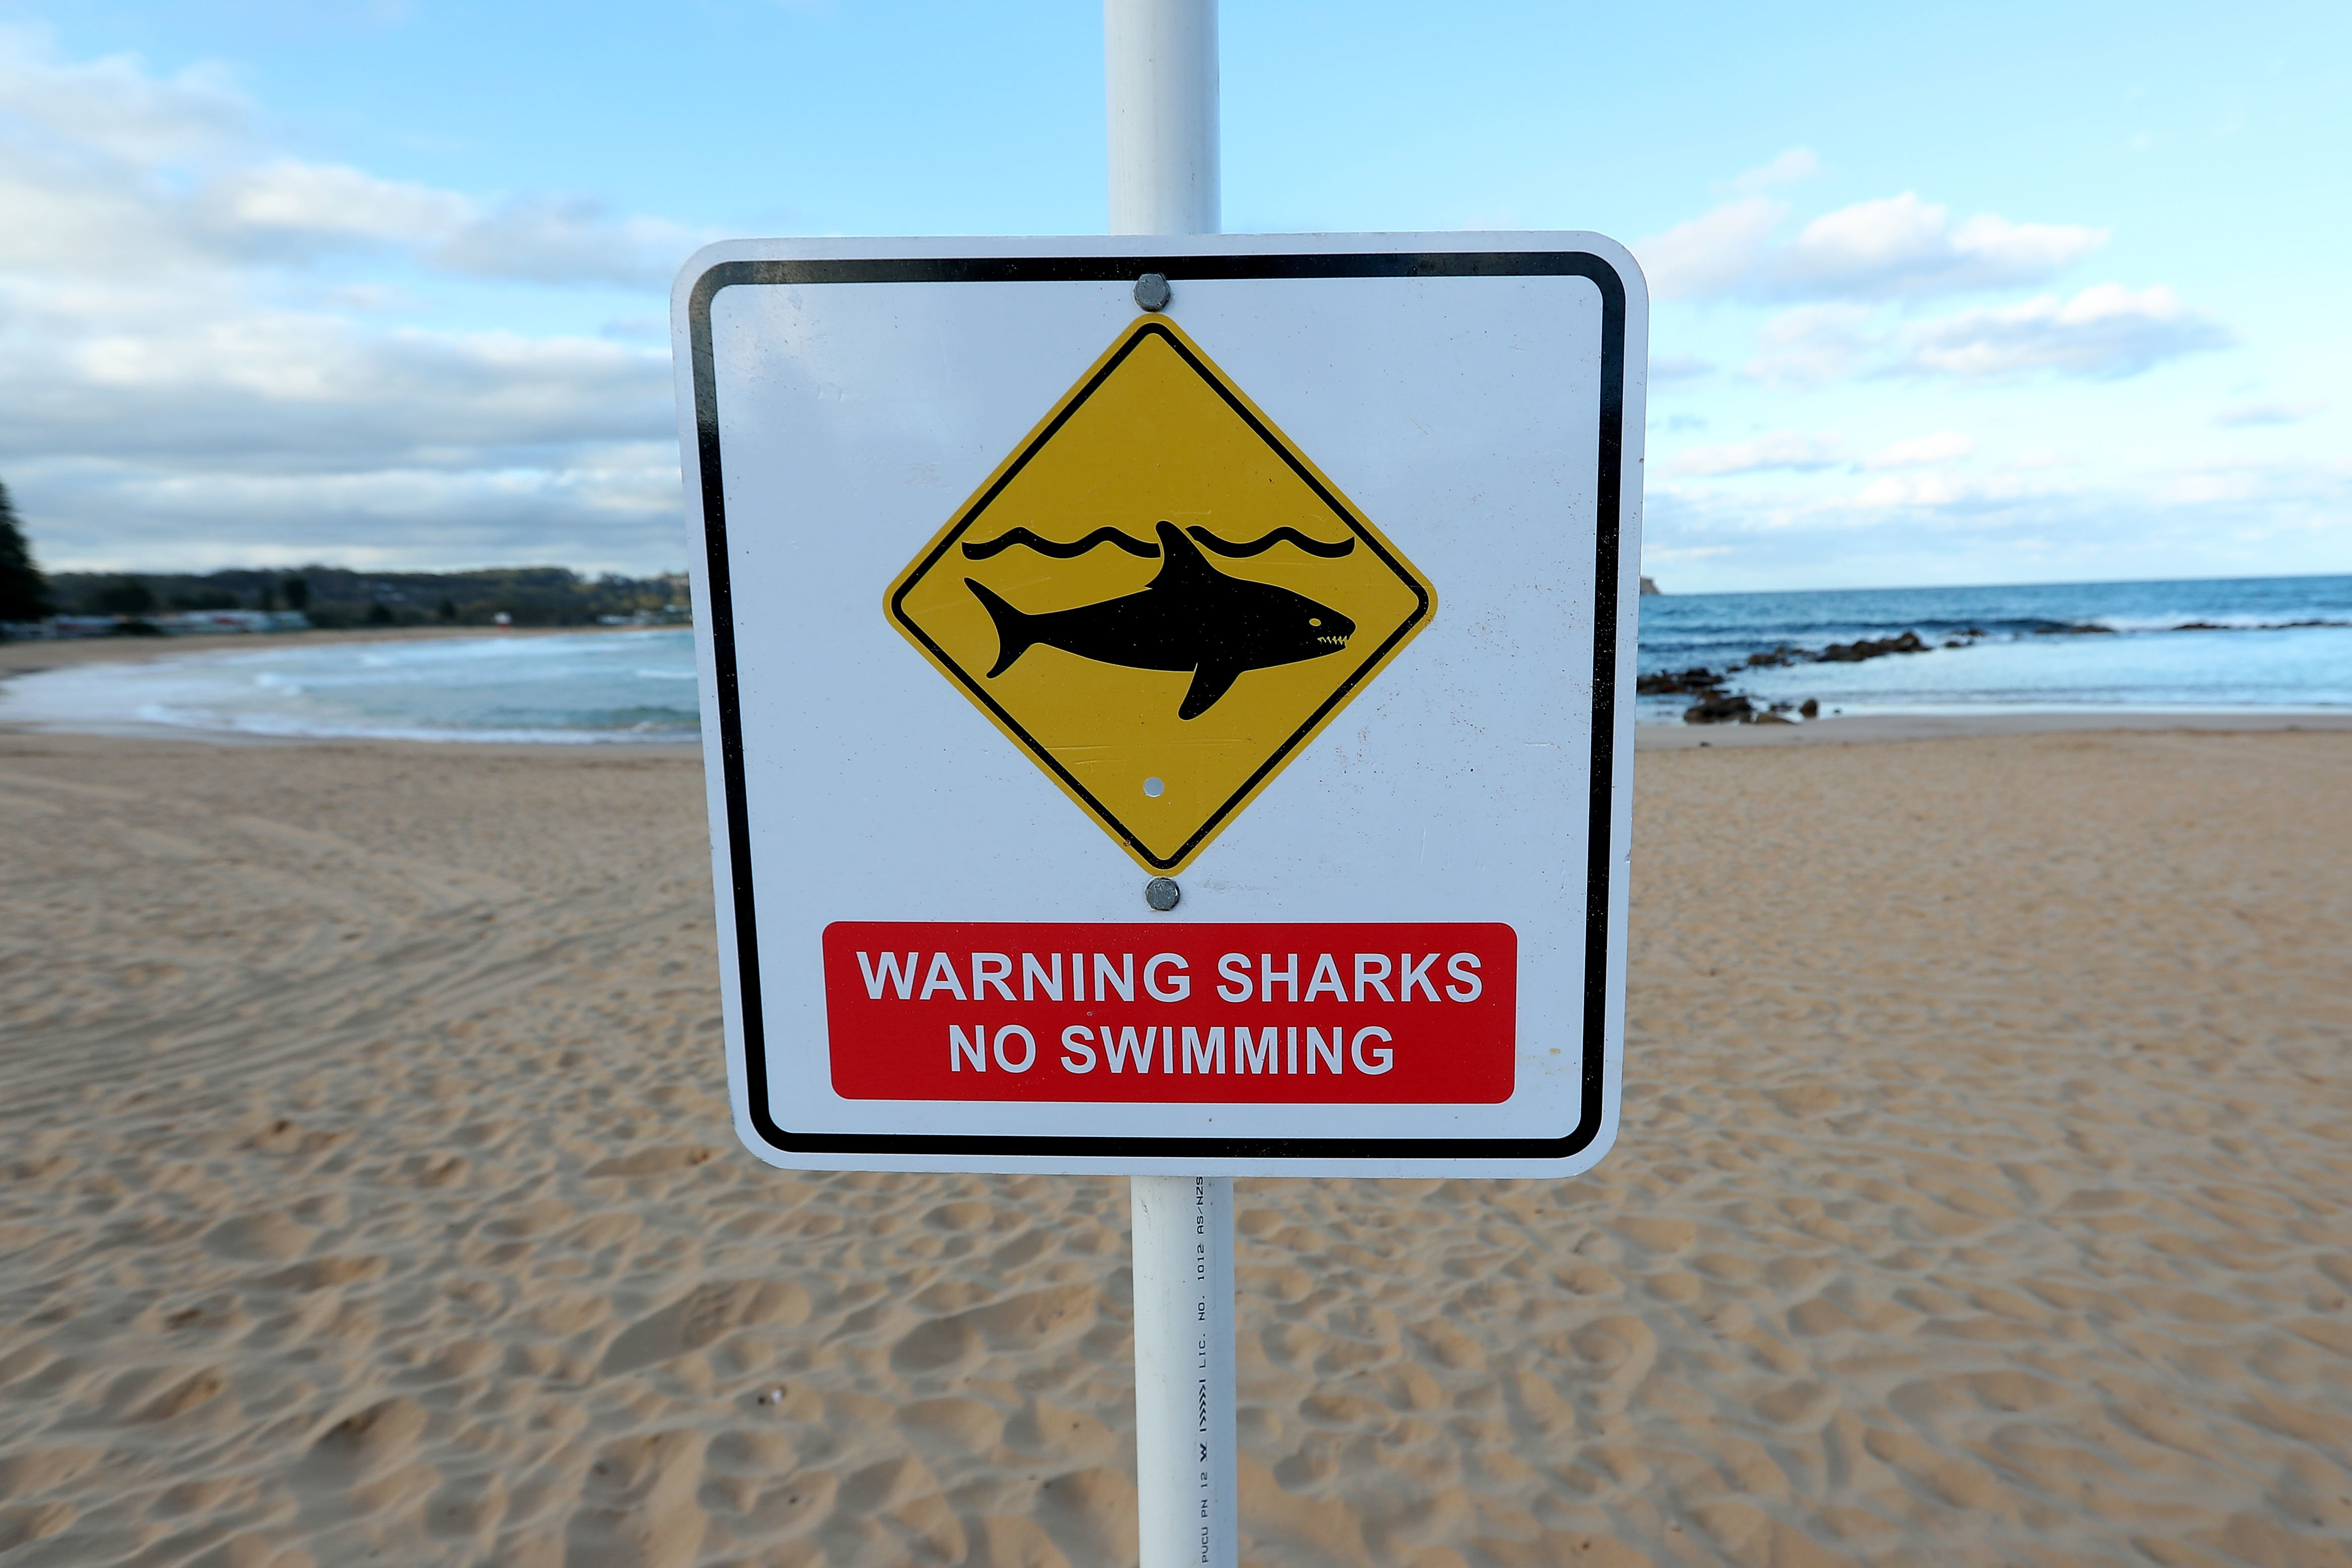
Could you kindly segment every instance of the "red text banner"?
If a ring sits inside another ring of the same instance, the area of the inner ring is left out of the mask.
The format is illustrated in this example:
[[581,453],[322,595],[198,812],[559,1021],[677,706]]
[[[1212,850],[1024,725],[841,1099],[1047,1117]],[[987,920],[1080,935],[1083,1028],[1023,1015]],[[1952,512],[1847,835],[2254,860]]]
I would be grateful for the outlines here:
[[1286,924],[834,922],[823,935],[831,1077],[844,1099],[1218,1103],[1499,1103],[1513,1093],[1517,983],[1517,934],[1505,923]]

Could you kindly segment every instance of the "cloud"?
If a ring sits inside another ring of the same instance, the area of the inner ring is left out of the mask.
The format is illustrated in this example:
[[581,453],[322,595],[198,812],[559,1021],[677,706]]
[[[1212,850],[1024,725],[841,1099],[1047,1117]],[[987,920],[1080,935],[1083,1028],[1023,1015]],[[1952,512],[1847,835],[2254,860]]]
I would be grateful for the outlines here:
[[2302,422],[2321,411],[2325,405],[2316,400],[2291,403],[2244,403],[2225,407],[2214,416],[2212,424],[2223,428],[2241,428],[2287,426]]
[[[1821,436],[1783,429],[1734,444],[1685,449],[1661,461],[1657,467],[1661,478],[1717,478],[1764,472],[1817,472],[1840,468],[1856,472],[1931,468],[1969,456],[1975,450],[1972,439],[1958,431],[1945,431],[1896,442],[1855,462],[1846,456],[1843,441],[1835,435]],[[1902,481],[1907,485],[1946,482],[1939,479]]]
[[1940,473],[1882,477],[1870,482],[1852,497],[1853,504],[1864,509],[1934,508],[1948,506],[1970,498],[1992,499],[2015,487],[1971,484]]
[[250,136],[255,108],[217,67],[197,65],[169,78],[152,77],[134,55],[117,55],[81,63],[58,60],[45,32],[0,25],[0,120],[15,121],[16,130],[87,154],[151,163],[184,160],[237,144]]
[[557,284],[600,283],[638,288],[660,286],[703,237],[681,226],[648,216],[615,216],[602,204],[586,197],[523,197],[488,207],[463,195],[412,183],[382,180],[353,168],[282,159],[226,178],[204,193],[202,203],[218,237],[251,255],[256,236],[281,237],[315,245],[357,242],[409,247],[425,265],[467,276]]
[[2168,359],[2231,346],[2234,335],[2209,316],[2184,307],[2171,289],[2158,286],[2136,292],[2111,282],[2086,289],[2067,300],[2047,294],[2011,306],[1969,310],[1911,329],[1896,369],[1912,374],[1970,379],[2010,378],[2039,371],[2098,379],[2116,379],[2140,374]]
[[1749,196],[1720,205],[1699,217],[1633,246],[1654,294],[1659,300],[1703,300],[1733,293],[1758,271],[1766,255],[1771,233],[1787,215],[1785,204],[1760,196]]
[[670,416],[667,353],[592,339],[382,331],[317,311],[218,310],[183,323],[147,314],[104,330],[12,334],[14,352],[0,363],[0,408],[7,409],[11,442],[40,461],[83,460],[212,473],[255,466],[274,473],[317,473],[351,466],[411,465],[451,469],[540,458],[569,444],[647,438],[660,435]]
[[402,320],[436,275],[643,290],[646,314],[662,309],[661,284],[696,237],[675,223],[614,214],[585,197],[479,196],[289,154],[269,143],[261,112],[211,70],[156,76],[129,56],[86,62],[60,58],[40,36],[0,28],[0,469],[54,567],[221,565],[241,558],[401,560],[415,566],[541,560],[627,571],[676,565],[682,552],[667,346],[598,336],[593,322],[618,313],[602,300],[577,333],[457,331]]
[[[675,444],[657,441],[566,447],[557,461],[495,468],[357,468],[320,473],[205,472],[125,465],[78,466],[51,476],[46,488],[57,500],[50,514],[68,547],[41,552],[45,568],[100,571],[120,564],[194,572],[238,564],[292,564],[312,561],[417,569],[551,561],[586,570],[675,568],[684,557]],[[77,534],[100,527],[100,552],[74,549]]]
[[2236,337],[2210,316],[2186,307],[2171,289],[2158,286],[2137,291],[2110,282],[2085,289],[2068,300],[2043,294],[2012,305],[1976,309],[1898,328],[1883,327],[1869,306],[1843,303],[1801,306],[1776,314],[1758,331],[1759,354],[1742,367],[1745,374],[1769,386],[1801,388],[1862,375],[1985,381],[2011,380],[2037,374],[2099,380],[2125,379],[2182,355],[2231,346]]
[[1969,437],[1957,431],[1946,431],[1897,442],[1862,460],[1861,468],[1871,469],[1889,469],[1933,466],[1969,456],[1974,452],[1974,443]]
[[1759,331],[1759,355],[1742,368],[1747,374],[1772,386],[1810,385],[1858,374],[1869,363],[1883,336],[1870,327],[1871,312],[1860,305],[1835,303],[1798,307],[1775,315]]
[[1748,195],[1804,180],[1818,173],[1821,167],[1819,158],[1809,149],[1799,147],[1784,151],[1764,164],[1737,176],[1730,184],[1735,190]]
[[1661,299],[1744,298],[1756,300],[1912,300],[2042,283],[2105,244],[2109,231],[2073,226],[2014,223],[1995,214],[1980,214],[1954,226],[1948,208],[1906,194],[1858,203],[1813,219],[1785,245],[1771,237],[1790,211],[1784,203],[1754,194],[1720,205],[1700,217],[1633,247]]
[[453,234],[471,218],[475,205],[464,197],[414,183],[385,181],[350,167],[279,159],[225,178],[205,194],[216,223],[225,233],[248,229],[394,243],[427,242]]
[[1644,561],[1687,563],[1669,587],[1685,593],[1941,583],[1946,584],[2146,578],[2153,567],[2180,576],[2231,576],[2352,568],[2352,462],[2337,461],[2158,466],[2131,476],[2083,477],[2010,467],[1977,474],[1871,474],[1853,483],[1723,486],[1664,483],[1652,486],[1644,502]]
[[78,277],[123,279],[267,262],[295,267],[354,247],[403,253],[420,265],[477,278],[633,287],[664,284],[677,263],[707,236],[659,218],[614,215],[587,196],[519,195],[492,200],[272,153],[263,142],[258,111],[207,68],[154,79],[128,56],[87,64],[60,60],[36,34],[0,28],[0,269],[70,268]]
[[1653,356],[1648,364],[1648,379],[1653,384],[1664,382],[1701,378],[1713,374],[1716,368],[1713,363],[1695,355],[1670,355]]
[[2105,243],[2109,231],[2069,226],[2015,224],[1994,214],[1979,215],[1953,227],[1946,206],[1924,203],[1908,192],[1894,197],[1860,203],[1814,219],[1772,260],[1768,285],[1782,295],[1822,298],[1914,298],[2042,282]]
[[1660,471],[1666,476],[1717,477],[1771,470],[1813,471],[1836,467],[1843,463],[1838,442],[1793,431],[1779,431],[1739,443],[1687,449],[1662,462]]
[[557,283],[600,281],[622,286],[657,287],[665,284],[686,257],[706,237],[676,224],[646,216],[616,217],[593,200],[574,197],[532,199],[510,203],[468,224],[429,255],[435,265],[478,277]]

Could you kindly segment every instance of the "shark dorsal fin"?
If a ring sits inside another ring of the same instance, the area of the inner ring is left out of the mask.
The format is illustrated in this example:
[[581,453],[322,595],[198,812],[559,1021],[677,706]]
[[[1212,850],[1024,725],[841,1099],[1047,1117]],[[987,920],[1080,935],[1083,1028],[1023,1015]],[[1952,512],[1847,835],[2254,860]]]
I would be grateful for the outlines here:
[[1223,576],[1207,561],[1195,543],[1171,521],[1161,521],[1156,524],[1156,532],[1161,550],[1164,565],[1153,580],[1152,586],[1171,586],[1208,582]]

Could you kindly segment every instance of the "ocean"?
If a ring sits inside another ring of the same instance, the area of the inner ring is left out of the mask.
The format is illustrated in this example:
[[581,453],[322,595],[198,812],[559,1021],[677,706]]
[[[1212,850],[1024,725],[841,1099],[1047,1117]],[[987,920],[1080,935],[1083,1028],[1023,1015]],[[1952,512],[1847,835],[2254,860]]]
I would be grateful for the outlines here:
[[[1981,587],[1644,596],[1637,669],[1645,677],[1701,668],[1721,678],[1725,696],[1747,696],[1756,709],[1814,700],[1822,715],[2068,710],[2352,710],[2352,575]],[[1830,663],[1816,657],[1832,646],[1896,639],[1914,632],[1927,650]],[[1697,699],[1686,693],[1640,697],[1636,713],[1643,721],[1678,721]],[[1793,648],[1790,663],[1752,667],[1751,658]]]
[[76,665],[0,684],[0,720],[87,731],[143,730],[157,726],[225,736],[562,743],[692,742],[700,735],[692,632],[665,630],[271,646],[259,637],[253,650],[163,657],[153,663]]
[[[1745,697],[1757,711],[1812,700],[1822,716],[2069,709],[2352,710],[2352,576],[1992,587],[1646,596],[1641,603],[1641,674],[1704,669],[1725,698]],[[172,729],[218,735],[565,743],[690,742],[699,734],[691,632],[657,630],[389,642],[315,643],[173,656],[165,644],[156,663],[78,665],[0,684],[0,720],[79,730]],[[1833,645],[1898,638],[1913,632],[1925,651],[1828,663],[1816,657]],[[1698,698],[1685,692],[1640,697],[1636,714],[1643,722],[1678,722]],[[1750,666],[1760,653],[1787,662]]]

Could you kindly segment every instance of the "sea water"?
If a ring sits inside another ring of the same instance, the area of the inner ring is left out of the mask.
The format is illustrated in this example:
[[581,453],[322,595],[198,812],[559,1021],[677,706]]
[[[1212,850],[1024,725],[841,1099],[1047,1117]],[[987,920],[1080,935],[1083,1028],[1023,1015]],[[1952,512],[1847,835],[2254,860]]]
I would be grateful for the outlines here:
[[[1725,688],[1763,705],[1816,698],[1825,714],[2074,709],[2352,710],[2352,576],[1999,587],[1650,596],[1642,599],[1639,670],[1729,670]],[[693,742],[700,731],[691,632],[661,630],[299,645],[197,655],[71,667],[0,684],[0,721],[86,730],[171,729],[223,735],[568,743]],[[1801,660],[1779,668],[1744,668],[1750,656],[1786,647],[1810,656],[1832,644],[1894,637],[1915,630],[1931,651],[1843,664]],[[1641,699],[1636,711],[1643,721],[1679,721],[1690,697]],[[1411,650],[1384,679],[1406,678]]]
[[301,645],[163,658],[152,663],[79,665],[0,684],[0,721],[99,731],[165,728],[229,736],[530,742],[692,742],[700,731],[692,632],[656,630]]
[[[1728,676],[1724,690],[1747,695],[1759,705],[1816,699],[1824,713],[1864,714],[2092,709],[2314,710],[2352,709],[2352,575],[1985,587],[1644,596],[1638,667],[1642,674],[1700,668]],[[1916,631],[1930,650],[1843,663],[1811,660],[1830,645],[1895,637]],[[1636,712],[1643,721],[1678,721],[1692,697],[1641,698]],[[1785,666],[1743,668],[1751,657],[1787,647],[1801,656]]]

